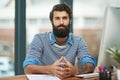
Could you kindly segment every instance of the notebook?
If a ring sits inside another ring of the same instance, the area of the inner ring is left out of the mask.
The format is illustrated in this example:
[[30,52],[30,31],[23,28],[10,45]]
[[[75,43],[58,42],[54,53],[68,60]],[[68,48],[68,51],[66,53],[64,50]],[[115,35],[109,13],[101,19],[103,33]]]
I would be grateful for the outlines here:
[[99,73],[88,73],[90,74],[85,74],[75,75],[76,77],[87,78],[99,76]]

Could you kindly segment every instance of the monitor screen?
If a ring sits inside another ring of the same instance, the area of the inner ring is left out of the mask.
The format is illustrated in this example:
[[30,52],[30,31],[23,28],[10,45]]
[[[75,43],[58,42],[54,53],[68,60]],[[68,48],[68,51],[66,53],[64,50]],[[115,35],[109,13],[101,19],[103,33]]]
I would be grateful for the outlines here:
[[115,66],[120,68],[120,58],[117,60],[115,56],[117,54],[114,54],[118,52],[119,56],[120,54],[120,7],[108,7],[106,10],[104,19],[103,28],[102,38],[101,40],[100,49],[98,57],[98,61],[97,65],[99,66],[101,65],[105,66],[103,65],[110,66]]

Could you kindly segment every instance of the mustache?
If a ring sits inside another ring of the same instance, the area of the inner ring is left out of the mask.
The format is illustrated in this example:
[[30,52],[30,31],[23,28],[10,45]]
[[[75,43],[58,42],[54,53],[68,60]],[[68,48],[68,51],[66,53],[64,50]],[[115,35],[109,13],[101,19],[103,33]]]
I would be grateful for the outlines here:
[[63,27],[67,27],[65,25],[61,24],[57,26],[57,28],[62,26]]

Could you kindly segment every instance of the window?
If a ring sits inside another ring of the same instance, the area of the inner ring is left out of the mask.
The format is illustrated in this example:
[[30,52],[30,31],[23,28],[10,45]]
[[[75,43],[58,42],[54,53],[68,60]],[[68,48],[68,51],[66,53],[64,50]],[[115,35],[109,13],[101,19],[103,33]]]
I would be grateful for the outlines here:
[[27,17],[26,18],[27,22],[26,20],[27,24],[26,22],[27,27],[26,25],[27,31],[27,47],[31,41],[32,40],[34,35],[37,33],[43,32],[47,32],[51,30],[52,27],[50,22],[49,15],[50,12],[54,4],[60,3],[59,2],[59,0],[27,0],[27,8],[26,12],[27,10],[26,15]]
[[1,32],[0,37],[0,77],[10,76],[14,75],[14,49],[13,51],[14,47],[14,16],[15,12],[14,14],[15,9],[14,4],[15,0],[0,0],[0,34]]
[[86,17],[84,18],[84,22],[85,26],[84,24],[85,28],[94,28],[99,27],[100,23],[99,25],[99,19],[94,17]]
[[74,22],[73,27],[73,33],[77,35],[79,35],[83,37],[84,37],[85,40],[88,46],[88,48],[91,54],[92,55],[97,59],[99,51],[99,49],[101,38],[103,23],[103,19],[106,6],[108,4],[108,0],[74,0],[73,5],[74,6],[73,9],[73,24]]

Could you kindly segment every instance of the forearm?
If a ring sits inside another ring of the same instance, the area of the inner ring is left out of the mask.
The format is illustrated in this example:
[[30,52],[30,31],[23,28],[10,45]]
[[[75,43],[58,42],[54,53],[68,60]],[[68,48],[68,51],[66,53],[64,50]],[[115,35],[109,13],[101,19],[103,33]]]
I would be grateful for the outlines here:
[[77,74],[81,74],[90,73],[94,72],[94,68],[95,68],[93,64],[91,63],[86,63],[86,64],[82,66],[78,66],[77,69],[78,73],[77,71]]
[[24,70],[25,73],[28,74],[50,74],[51,73],[50,68],[50,66],[44,66],[34,65],[30,64],[32,65],[28,65]]

